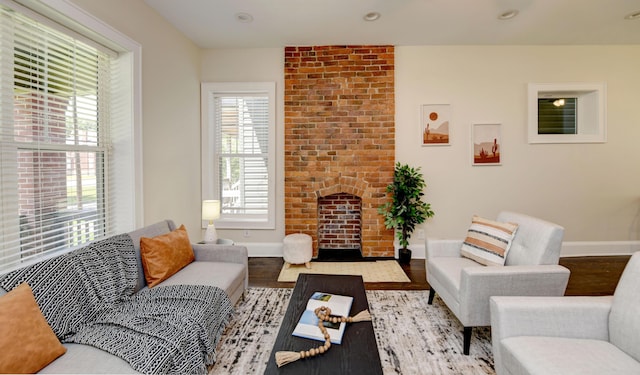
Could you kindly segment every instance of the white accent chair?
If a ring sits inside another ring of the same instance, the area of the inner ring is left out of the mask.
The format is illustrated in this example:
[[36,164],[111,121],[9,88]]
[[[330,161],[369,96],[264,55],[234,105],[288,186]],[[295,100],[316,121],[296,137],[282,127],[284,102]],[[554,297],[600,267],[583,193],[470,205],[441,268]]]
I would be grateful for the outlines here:
[[564,232],[564,228],[556,224],[519,213],[502,211],[495,220],[502,222],[511,222],[519,225],[505,261],[505,266],[485,266],[461,255],[462,240],[439,240],[426,238],[426,257],[427,279],[430,289],[428,304],[432,304],[436,292],[464,327],[463,334],[463,354],[469,355],[472,327],[489,326],[491,323],[489,301],[490,296],[506,295],[517,296],[563,296],[571,273],[567,268],[558,265],[560,251]]
[[493,349],[495,368],[498,375],[535,374],[589,375],[618,374],[640,374],[640,286],[640,252],[636,252],[631,258],[620,279],[613,296],[593,297],[491,297],[491,319]]

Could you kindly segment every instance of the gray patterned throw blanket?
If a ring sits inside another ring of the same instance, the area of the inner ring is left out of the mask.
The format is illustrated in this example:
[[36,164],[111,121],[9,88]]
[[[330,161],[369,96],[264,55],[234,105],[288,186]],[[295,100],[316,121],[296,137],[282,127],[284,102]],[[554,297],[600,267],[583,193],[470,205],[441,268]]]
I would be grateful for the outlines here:
[[23,282],[28,282],[45,317],[58,337],[63,342],[91,345],[123,358],[137,371],[148,374],[197,373],[207,373],[207,366],[215,363],[215,348],[232,312],[231,302],[223,290],[216,287],[190,285],[160,286],[133,294],[137,280],[137,268],[133,243],[127,233],[98,241],[82,248],[10,273],[0,278],[0,286],[9,291]]

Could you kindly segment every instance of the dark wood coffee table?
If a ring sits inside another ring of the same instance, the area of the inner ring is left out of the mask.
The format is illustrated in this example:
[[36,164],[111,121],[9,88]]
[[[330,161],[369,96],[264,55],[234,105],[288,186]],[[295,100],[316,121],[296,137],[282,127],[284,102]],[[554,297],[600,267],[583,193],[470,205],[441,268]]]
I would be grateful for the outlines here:
[[301,359],[278,368],[275,359],[275,353],[279,351],[298,351],[305,350],[322,345],[322,342],[293,336],[292,333],[311,295],[317,291],[334,294],[350,296],[354,298],[350,314],[352,316],[365,309],[369,309],[363,282],[362,276],[300,274],[294,289],[277,337],[266,369],[265,374],[368,374],[382,374],[382,369],[374,332],[372,322],[360,322],[347,325],[340,345],[332,345],[328,352],[311,358]]

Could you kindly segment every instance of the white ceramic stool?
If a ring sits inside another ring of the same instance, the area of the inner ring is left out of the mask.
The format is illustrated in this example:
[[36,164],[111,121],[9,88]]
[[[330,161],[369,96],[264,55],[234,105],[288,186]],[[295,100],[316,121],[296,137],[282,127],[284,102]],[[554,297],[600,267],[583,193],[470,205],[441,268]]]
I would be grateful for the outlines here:
[[310,235],[299,233],[286,235],[283,241],[283,256],[285,263],[285,268],[289,268],[291,264],[305,264],[306,268],[311,268],[310,262],[312,258],[312,239]]

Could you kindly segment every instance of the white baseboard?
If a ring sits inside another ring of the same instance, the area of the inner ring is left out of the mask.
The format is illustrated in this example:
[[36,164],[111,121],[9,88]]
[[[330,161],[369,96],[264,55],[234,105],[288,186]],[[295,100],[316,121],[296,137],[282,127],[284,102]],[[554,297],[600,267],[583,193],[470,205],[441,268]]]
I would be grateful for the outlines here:
[[[283,257],[283,243],[253,243],[245,242],[247,243],[237,242],[236,245],[245,246],[248,250],[248,257]],[[422,249],[420,252],[420,250],[414,251],[414,254],[419,254],[418,258],[422,257],[423,259],[425,256],[424,245],[421,245]],[[399,257],[398,256],[398,249],[396,246],[395,253],[395,258]],[[410,248],[412,249],[415,247],[411,244]],[[419,245],[415,245],[418,247]]]
[[[560,257],[598,256],[630,255],[635,252],[640,251],[640,241],[570,241],[563,242]],[[417,244],[408,246],[413,250],[412,258],[422,259],[426,258],[425,244]]]
[[247,247],[249,257],[283,257],[283,243],[242,243],[238,242],[237,245],[243,246]]
[[[635,252],[640,251],[640,241],[569,241],[563,243],[561,250],[560,257],[598,256],[630,255]],[[425,259],[426,255],[425,245],[416,244],[408,246],[413,250],[412,258]]]
[[[597,256],[630,255],[635,252],[640,251],[640,241],[571,241],[569,242],[564,242],[561,251],[560,257]],[[282,257],[283,253],[283,243],[237,243],[238,245],[247,246],[249,257]],[[425,244],[412,244],[408,246],[412,251],[412,258],[417,259],[425,259],[426,255]],[[396,244],[395,257],[398,257],[398,249]]]
[[603,256],[626,255],[630,255],[635,252],[640,251],[640,241],[575,241],[571,242],[564,242],[562,247],[560,256],[563,257],[591,256]]
[[[411,255],[412,259],[425,259],[426,257],[426,245],[423,243],[419,244],[411,244],[407,247],[412,251]],[[396,245],[395,254],[396,259],[398,256],[398,251],[399,249],[397,243]]]

